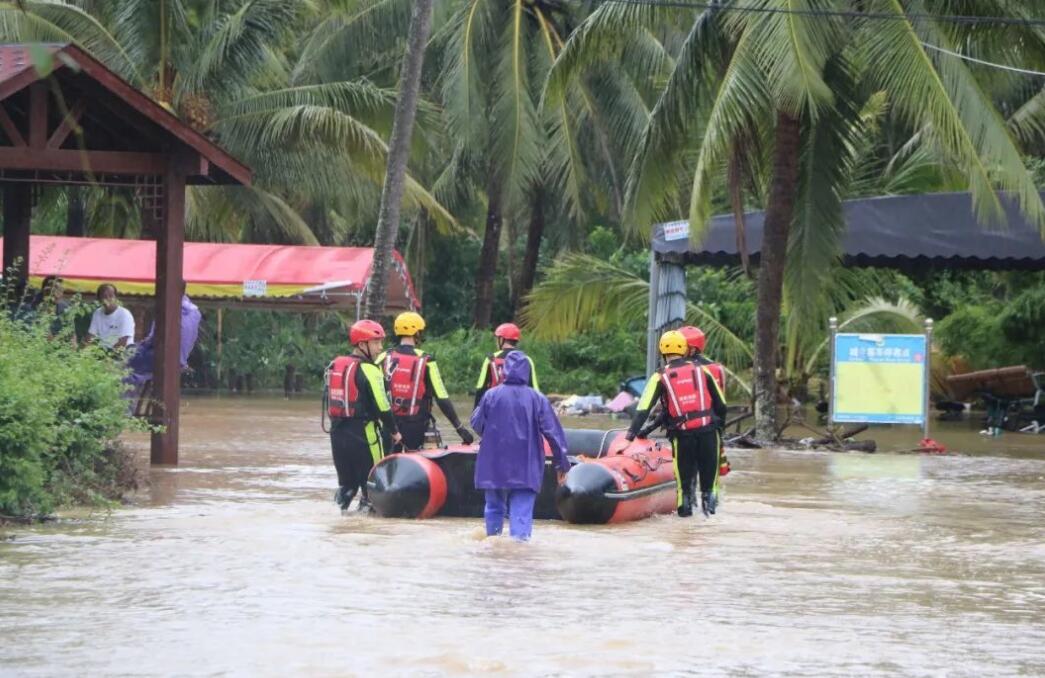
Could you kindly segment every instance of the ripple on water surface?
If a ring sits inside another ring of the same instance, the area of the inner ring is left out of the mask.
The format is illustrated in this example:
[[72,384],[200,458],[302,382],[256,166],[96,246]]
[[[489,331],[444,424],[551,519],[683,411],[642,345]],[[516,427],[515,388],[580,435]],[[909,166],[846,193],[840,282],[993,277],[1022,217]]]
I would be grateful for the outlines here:
[[1024,456],[963,456],[837,455],[772,451],[735,451],[721,514],[712,520],[665,517],[614,527],[579,527],[539,521],[532,544],[482,538],[480,520],[391,521],[359,515],[339,516],[330,499],[333,483],[328,442],[316,426],[313,402],[190,400],[183,425],[182,467],[151,472],[150,488],[131,508],[20,530],[0,548],[0,673],[6,675],[368,675],[377,671],[417,675],[605,675],[667,673],[710,675],[1040,675],[1045,673],[1045,461]]

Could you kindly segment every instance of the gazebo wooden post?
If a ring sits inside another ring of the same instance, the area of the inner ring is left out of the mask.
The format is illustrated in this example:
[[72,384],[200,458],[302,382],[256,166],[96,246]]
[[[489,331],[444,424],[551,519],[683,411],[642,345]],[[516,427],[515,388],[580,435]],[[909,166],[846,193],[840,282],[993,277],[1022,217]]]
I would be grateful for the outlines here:
[[186,174],[173,154],[163,177],[162,218],[157,235],[156,262],[156,287],[154,390],[160,404],[161,422],[165,427],[165,431],[153,433],[151,443],[151,464],[177,465],[178,452],[180,401],[180,338],[181,302],[183,283],[183,259]]
[[21,303],[25,288],[29,268],[31,208],[31,185],[26,183],[5,183],[3,187],[3,229],[4,239],[2,263],[4,279],[8,281],[8,273],[18,264],[14,278],[7,283],[7,288],[12,294],[11,301],[15,304]]

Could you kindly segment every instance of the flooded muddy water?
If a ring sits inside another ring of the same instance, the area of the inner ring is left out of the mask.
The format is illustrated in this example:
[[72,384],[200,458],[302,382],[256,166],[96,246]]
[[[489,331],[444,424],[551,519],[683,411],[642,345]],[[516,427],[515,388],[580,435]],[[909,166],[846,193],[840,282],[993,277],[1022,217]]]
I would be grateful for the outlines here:
[[[731,450],[734,472],[726,478],[720,514],[711,519],[665,516],[626,525],[593,527],[538,521],[531,544],[484,538],[480,520],[399,521],[339,513],[331,499],[335,484],[328,440],[318,427],[318,402],[304,400],[188,398],[183,414],[181,467],[149,471],[149,484],[129,507],[6,532],[14,537],[0,543],[0,674],[7,676],[99,675],[314,676],[380,675],[780,675],[827,676],[880,674],[926,676],[1045,675],[1045,435],[981,439],[970,424],[950,425],[933,436],[961,453],[943,456]],[[920,436],[910,429],[875,430],[882,448],[910,448]],[[607,428],[621,423],[586,417],[566,425]]]

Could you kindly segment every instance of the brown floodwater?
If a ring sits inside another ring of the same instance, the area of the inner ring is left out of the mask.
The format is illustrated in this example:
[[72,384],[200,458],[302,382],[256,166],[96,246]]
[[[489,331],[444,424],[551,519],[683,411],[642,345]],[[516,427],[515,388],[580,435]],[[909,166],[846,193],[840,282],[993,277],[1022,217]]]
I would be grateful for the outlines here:
[[[944,456],[731,450],[734,472],[726,478],[720,514],[711,519],[666,516],[619,526],[583,527],[539,521],[531,544],[484,538],[480,520],[396,521],[339,512],[331,500],[335,479],[315,399],[192,398],[184,403],[181,467],[148,472],[148,484],[130,506],[109,513],[75,514],[52,524],[6,530],[12,539],[0,542],[0,674],[7,676],[102,675],[472,675],[777,675],[830,676],[879,674],[924,676],[1045,675],[1045,436],[979,437],[973,423],[948,424],[933,436],[959,453]],[[921,435],[911,429],[875,429],[882,449],[909,449]],[[622,423],[588,416],[567,425],[608,428]]]

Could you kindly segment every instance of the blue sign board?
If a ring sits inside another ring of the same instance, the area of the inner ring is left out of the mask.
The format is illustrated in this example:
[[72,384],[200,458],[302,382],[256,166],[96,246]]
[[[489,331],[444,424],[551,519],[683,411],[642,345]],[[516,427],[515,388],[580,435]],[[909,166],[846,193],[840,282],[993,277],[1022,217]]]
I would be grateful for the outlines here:
[[927,372],[926,335],[848,334],[836,334],[833,353],[832,416],[833,422],[858,423],[922,424],[927,416],[925,399]]

